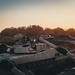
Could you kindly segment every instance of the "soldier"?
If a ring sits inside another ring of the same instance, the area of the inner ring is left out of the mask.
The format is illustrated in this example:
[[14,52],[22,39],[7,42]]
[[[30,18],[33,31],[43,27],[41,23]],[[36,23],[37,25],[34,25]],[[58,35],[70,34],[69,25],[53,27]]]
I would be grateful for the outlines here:
[[22,40],[23,36],[20,32],[18,35],[17,33],[14,37],[15,43],[15,45],[21,45],[22,44]]
[[27,36],[24,35],[22,38],[22,41],[23,45],[31,45],[31,39]]

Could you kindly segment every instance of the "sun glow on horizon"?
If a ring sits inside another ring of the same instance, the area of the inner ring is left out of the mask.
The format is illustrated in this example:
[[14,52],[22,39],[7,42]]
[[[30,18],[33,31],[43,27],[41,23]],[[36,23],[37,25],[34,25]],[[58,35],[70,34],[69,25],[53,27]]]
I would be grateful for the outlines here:
[[[26,27],[30,25],[38,25],[44,28],[48,27],[49,28],[53,28],[51,29],[59,27],[64,29],[75,28],[75,1],[71,1],[69,2],[68,0],[63,2],[62,3],[58,1],[56,4],[55,0],[51,4],[51,0],[49,2],[45,0],[46,3],[43,3],[42,0],[41,1],[41,3],[39,0],[39,4],[37,0],[37,2],[32,2],[29,0],[28,0],[27,4],[23,2],[21,2],[18,4],[16,4],[16,1],[14,5],[12,2],[12,6],[11,4],[7,6],[9,7],[4,8],[4,5],[3,7],[0,11],[0,17],[1,15],[0,20],[1,20],[0,25],[0,31],[4,29],[5,28],[15,27],[26,26]],[[31,0],[33,1],[35,0]]]

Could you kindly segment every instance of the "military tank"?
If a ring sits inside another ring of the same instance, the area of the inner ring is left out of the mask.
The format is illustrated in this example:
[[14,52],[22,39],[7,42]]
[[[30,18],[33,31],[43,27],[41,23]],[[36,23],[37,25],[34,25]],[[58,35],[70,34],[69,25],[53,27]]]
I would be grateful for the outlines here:
[[[73,60],[73,63],[70,64],[71,65],[74,64],[74,66],[72,68],[67,68],[63,70],[63,71],[56,75],[74,75],[75,74],[75,55],[69,52],[66,55],[69,57]],[[69,35],[69,38],[70,38],[72,39],[75,40],[75,37],[70,35]],[[75,43],[73,43],[75,45]],[[69,54],[68,54],[69,53]]]
[[53,62],[57,56],[58,54],[58,52],[50,46],[45,43],[41,40],[41,38],[38,39],[43,42],[39,42],[31,41],[31,39],[25,36],[24,35],[22,39],[22,37],[16,40],[16,41],[15,45],[11,46],[10,46],[6,44],[2,44],[4,43],[0,44],[1,49],[0,47],[0,57],[7,59],[8,59],[13,62],[15,63],[13,64],[20,65],[27,65],[24,67],[26,70],[29,69],[39,67],[45,65],[47,65]]
[[[21,65],[25,71],[26,70],[33,68],[39,67],[43,65],[53,64],[53,62],[54,62],[57,55],[59,55],[58,52],[69,57],[70,59],[75,60],[75,56],[66,49],[65,49],[61,47],[59,47],[47,41],[40,37],[39,36],[39,40],[43,42],[39,43],[37,43],[29,42],[29,38],[26,43],[21,44],[21,42],[17,42],[14,46],[10,46],[5,44],[1,44],[0,47],[1,45],[1,49],[4,49],[3,52],[1,50],[0,57],[0,64],[1,64],[0,66],[5,67],[2,69],[6,68],[9,69],[13,72],[17,74],[14,75],[26,75],[19,70],[17,69],[21,69]],[[19,66],[19,67],[17,66],[18,64]],[[21,41],[20,39],[19,41]]]

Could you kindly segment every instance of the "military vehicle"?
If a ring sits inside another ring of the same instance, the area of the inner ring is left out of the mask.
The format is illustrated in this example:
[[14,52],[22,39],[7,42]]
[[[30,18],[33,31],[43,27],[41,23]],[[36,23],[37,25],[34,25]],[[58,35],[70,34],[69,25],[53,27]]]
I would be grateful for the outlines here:
[[[52,64],[55,60],[55,58],[58,59],[56,57],[58,56],[59,58],[59,53],[60,53],[69,57],[70,59],[75,60],[75,58],[74,54],[70,53],[68,50],[61,47],[59,47],[47,41],[40,37],[39,36],[39,40],[43,42],[44,43],[37,43],[29,42],[29,40],[23,44],[20,43],[22,42],[19,42],[13,46],[5,45],[7,44],[2,44],[0,45],[2,50],[2,48],[4,48],[4,52],[1,51],[0,58],[1,64],[3,64],[1,65],[6,64],[4,67],[10,69],[11,69],[12,72],[15,72],[15,75],[18,75],[16,74],[21,75],[26,75],[20,71],[15,67],[12,66],[14,62],[15,66],[19,65],[21,69],[21,66],[24,66],[24,68],[22,69],[27,70],[28,69],[40,67],[40,66],[48,64]],[[9,66],[7,66],[7,64],[8,62]],[[11,60],[13,62],[10,62]],[[13,69],[10,68],[14,67],[13,68]],[[9,59],[10,61],[8,61]]]
[[[11,46],[3,43],[0,44],[0,57],[4,59],[7,59],[11,61],[15,64],[15,66],[19,65],[21,69],[21,66],[24,66],[24,70],[29,70],[33,68],[43,67],[41,66],[46,65],[47,65],[51,63],[52,64],[57,56],[58,54],[58,52],[54,49],[42,41],[43,39],[44,41],[44,39],[40,37],[39,40],[43,42],[39,42],[31,41],[30,38],[29,38],[25,36],[22,38],[24,39],[20,38],[17,40],[16,41],[15,45]],[[4,63],[3,61],[2,63]]]

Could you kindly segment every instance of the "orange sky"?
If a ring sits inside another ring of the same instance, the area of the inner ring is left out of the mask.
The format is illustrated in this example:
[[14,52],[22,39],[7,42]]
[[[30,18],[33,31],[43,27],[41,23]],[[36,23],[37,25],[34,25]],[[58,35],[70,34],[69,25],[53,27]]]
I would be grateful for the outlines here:
[[43,0],[45,1],[39,0],[40,1],[34,0],[36,1],[32,0],[34,2],[32,2],[29,0],[28,1],[24,0],[27,2],[19,1],[21,2],[15,2],[13,1],[11,5],[11,1],[9,4],[9,2],[4,4],[5,5],[1,7],[3,8],[0,8],[1,9],[0,12],[0,22],[1,20],[0,25],[0,31],[4,29],[4,28],[13,27],[26,26],[26,27],[30,25],[39,25],[43,27],[43,28],[48,27],[53,28],[60,27],[66,29],[71,28],[75,28],[75,1],[73,0],[58,0],[51,2],[51,0],[50,1],[48,0]]

